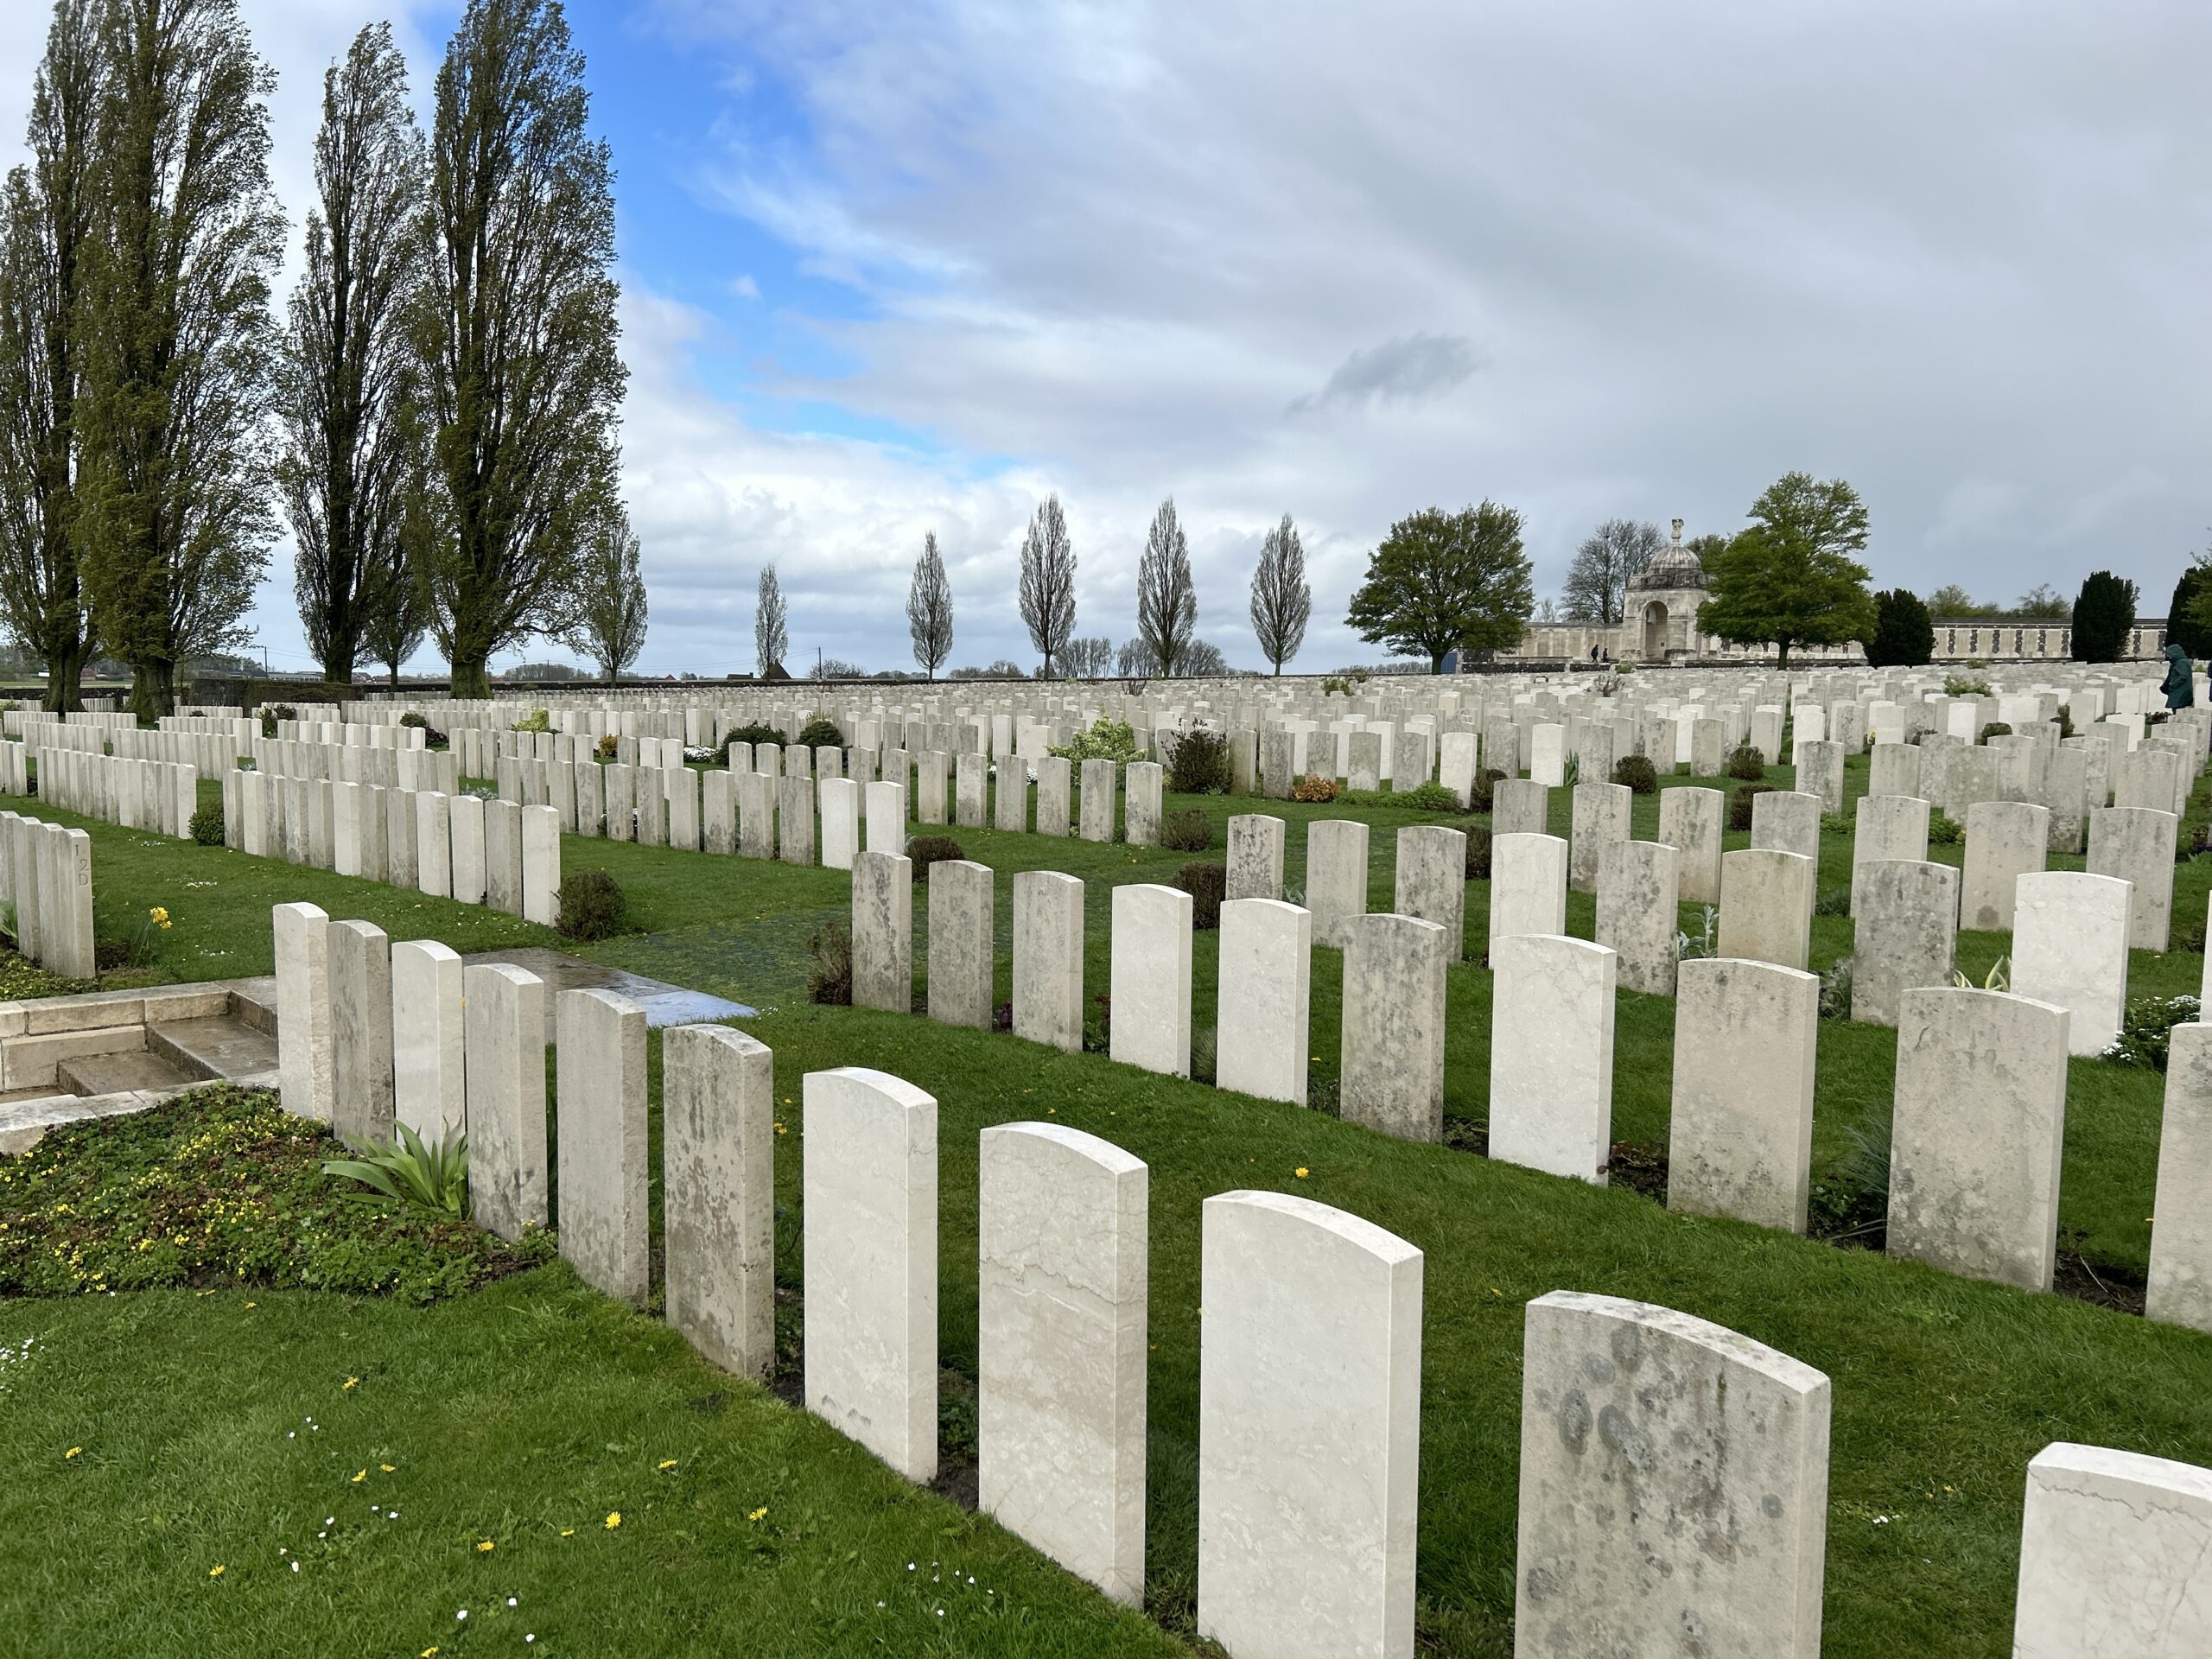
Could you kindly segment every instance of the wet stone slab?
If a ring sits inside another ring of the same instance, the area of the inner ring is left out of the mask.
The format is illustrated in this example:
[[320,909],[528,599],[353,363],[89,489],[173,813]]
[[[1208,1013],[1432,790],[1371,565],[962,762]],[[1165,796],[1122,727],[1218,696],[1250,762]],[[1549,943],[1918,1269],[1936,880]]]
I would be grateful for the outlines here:
[[757,1009],[719,997],[578,958],[544,947],[524,947],[469,955],[463,959],[467,964],[503,963],[517,966],[546,982],[547,1041],[555,1040],[556,1011],[562,993],[574,988],[609,991],[644,1007],[649,1027],[656,1028],[756,1014]]

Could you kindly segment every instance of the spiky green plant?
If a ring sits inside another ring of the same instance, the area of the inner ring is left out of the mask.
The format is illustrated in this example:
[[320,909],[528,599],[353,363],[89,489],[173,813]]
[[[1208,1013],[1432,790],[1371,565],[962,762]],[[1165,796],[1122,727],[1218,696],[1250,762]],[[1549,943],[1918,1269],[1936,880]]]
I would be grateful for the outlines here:
[[466,1131],[455,1130],[445,1137],[427,1144],[411,1126],[400,1124],[395,1143],[372,1143],[360,1157],[324,1160],[324,1174],[358,1182],[367,1190],[353,1192],[348,1195],[369,1203],[396,1202],[459,1218],[466,1213],[467,1166]]

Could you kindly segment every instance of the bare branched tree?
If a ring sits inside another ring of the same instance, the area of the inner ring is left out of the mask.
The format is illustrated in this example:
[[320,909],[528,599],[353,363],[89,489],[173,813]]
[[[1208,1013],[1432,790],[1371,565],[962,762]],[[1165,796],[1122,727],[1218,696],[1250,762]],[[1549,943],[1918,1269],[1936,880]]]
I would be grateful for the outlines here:
[[1285,514],[1279,525],[1268,533],[1250,588],[1249,616],[1260,648],[1279,677],[1284,665],[1300,650],[1312,609],[1311,588],[1306,579],[1302,541],[1289,514]]
[[73,538],[80,457],[76,424],[83,361],[78,333],[87,244],[96,229],[95,128],[102,69],[92,0],[59,0],[50,27],[45,56],[35,73],[27,144],[33,160],[11,170],[0,199],[0,614],[18,645],[47,666],[46,709],[59,712],[81,708],[80,680],[95,641]]
[[1183,661],[1195,632],[1195,595],[1186,540],[1171,497],[1162,502],[1151,524],[1139,571],[1137,601],[1137,626],[1162,675],[1172,677],[1184,671]]
[[1051,677],[1053,659],[1072,634],[1075,622],[1074,581],[1077,562],[1065,516],[1056,493],[1037,508],[1027,532],[1021,556],[1019,594],[1020,611],[1033,646],[1044,655],[1043,677]]
[[593,531],[586,548],[576,599],[576,622],[564,638],[569,646],[598,663],[604,680],[611,685],[636,662],[646,639],[648,598],[641,571],[639,540],[629,524],[626,512],[619,504]]
[[934,531],[926,533],[924,549],[915,565],[906,607],[914,658],[931,681],[949,657],[953,638],[953,603],[949,584]]
[[1111,639],[1103,636],[1071,638],[1062,648],[1063,666],[1070,677],[1079,679],[1104,678],[1114,671],[1115,648]]
[[428,639],[435,619],[435,609],[424,582],[415,578],[411,559],[404,559],[380,601],[368,609],[362,619],[359,643],[361,658],[385,667],[391,684],[397,685],[402,668]]
[[1605,521],[1580,546],[1571,563],[1563,594],[1563,610],[1567,621],[1611,626],[1623,621],[1627,582],[1643,571],[1667,543],[1657,526],[1649,522],[1617,518]]
[[786,610],[774,563],[764,565],[759,581],[755,620],[756,665],[758,673],[764,678],[783,665],[789,646]]
[[103,643],[134,670],[133,707],[143,715],[170,710],[179,664],[243,641],[242,625],[275,532],[268,424],[276,340],[269,307],[270,279],[283,255],[283,223],[269,181],[270,69],[255,53],[234,0],[109,0],[98,14],[105,79],[97,129],[102,219],[89,254],[80,424],[84,461],[78,531],[83,573]]
[[424,149],[407,99],[406,67],[385,22],[363,28],[342,62],[327,70],[314,162],[318,202],[307,219],[306,269],[292,297],[280,376],[279,414],[285,438],[277,473],[296,546],[294,590],[304,632],[328,682],[351,681],[367,616],[394,603],[409,575],[403,568],[403,523],[419,442],[412,397],[415,363],[409,328],[421,281]]

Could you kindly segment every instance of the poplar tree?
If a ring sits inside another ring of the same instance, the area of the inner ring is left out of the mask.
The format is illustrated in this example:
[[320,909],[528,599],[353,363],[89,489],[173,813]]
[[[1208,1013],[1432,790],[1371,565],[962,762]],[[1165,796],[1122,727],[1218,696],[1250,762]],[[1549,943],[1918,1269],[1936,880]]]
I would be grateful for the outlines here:
[[1251,586],[1249,613],[1256,640],[1276,676],[1301,647],[1311,612],[1311,590],[1305,576],[1302,542],[1289,514],[1285,514],[1279,525],[1268,533]]
[[953,635],[952,597],[934,531],[926,533],[924,550],[915,566],[906,607],[915,660],[925,668],[926,677],[933,682],[937,671],[949,658]]
[[1138,586],[1138,629],[1162,676],[1172,677],[1185,671],[1185,661],[1195,633],[1196,601],[1186,539],[1171,497],[1161,503],[1149,528],[1146,549],[1141,561]]
[[77,532],[83,574],[101,640],[134,671],[132,707],[143,716],[172,709],[178,666],[191,658],[237,644],[275,531],[268,425],[276,340],[269,308],[270,279],[282,255],[283,225],[269,182],[269,99],[275,77],[253,49],[233,0],[104,0],[97,25],[104,82],[95,126],[99,213],[87,245],[79,412],[83,465]]
[[45,709],[56,713],[81,708],[81,676],[95,642],[74,540],[80,461],[77,413],[83,370],[79,334],[87,245],[96,227],[95,130],[101,74],[98,31],[91,0],[59,0],[50,27],[45,55],[35,73],[26,141],[32,160],[11,170],[0,194],[0,613],[18,645],[46,665]]
[[1033,646],[1044,655],[1042,677],[1051,678],[1053,659],[1071,637],[1075,623],[1074,582],[1076,557],[1063,510],[1055,492],[1036,509],[1026,534],[1020,557],[1019,597],[1020,613]]
[[645,639],[649,605],[641,570],[639,541],[620,504],[594,531],[586,551],[577,600],[577,620],[565,643],[598,663],[603,677],[610,686],[638,659]]
[[588,538],[616,499],[616,423],[626,373],[618,356],[611,150],[588,137],[583,68],[558,0],[470,0],[436,78],[425,228],[428,281],[416,328],[431,445],[424,570],[456,698],[487,696],[491,655],[533,634],[558,634],[573,624],[580,565]]
[[363,28],[341,63],[327,70],[314,164],[318,202],[307,219],[305,271],[292,297],[280,379],[279,412],[285,441],[277,471],[296,543],[295,594],[306,637],[329,683],[350,683],[370,615],[410,604],[401,589],[413,583],[403,556],[403,523],[418,447],[413,406],[414,362],[407,325],[422,277],[423,146],[407,102],[407,73],[387,23]]

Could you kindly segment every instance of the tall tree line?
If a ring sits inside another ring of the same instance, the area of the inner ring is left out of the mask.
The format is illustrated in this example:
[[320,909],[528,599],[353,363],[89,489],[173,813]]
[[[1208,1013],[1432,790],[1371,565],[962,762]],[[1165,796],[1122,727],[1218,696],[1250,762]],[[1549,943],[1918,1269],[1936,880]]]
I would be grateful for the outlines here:
[[78,707],[82,672],[97,649],[129,664],[141,714],[171,708],[180,665],[236,643],[283,510],[297,546],[294,593],[325,677],[342,683],[369,661],[396,673],[429,634],[450,658],[456,696],[484,695],[490,656],[532,635],[586,638],[629,657],[645,614],[642,580],[616,488],[622,368],[617,350],[610,154],[587,134],[582,69],[558,0],[470,0],[440,68],[427,141],[410,111],[405,68],[385,24],[367,26],[327,76],[302,274],[279,330],[270,302],[284,231],[269,180],[270,71],[254,51],[233,0],[58,0],[33,89],[28,161],[0,186],[0,622],[48,669],[48,707]]

